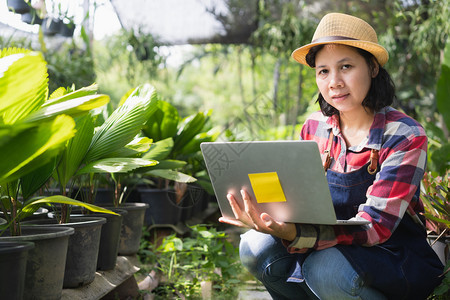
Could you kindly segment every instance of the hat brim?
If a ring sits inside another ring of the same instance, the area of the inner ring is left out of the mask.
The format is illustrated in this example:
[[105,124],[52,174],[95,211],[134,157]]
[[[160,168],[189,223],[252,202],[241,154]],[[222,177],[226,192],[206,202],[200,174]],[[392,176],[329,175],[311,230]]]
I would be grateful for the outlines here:
[[310,49],[315,46],[329,44],[339,44],[351,46],[365,50],[369,52],[374,55],[380,65],[382,66],[388,61],[389,57],[387,50],[383,47],[378,44],[371,42],[367,41],[353,40],[334,40],[332,41],[328,41],[312,43],[303,46],[293,51],[291,56],[298,62],[305,65],[309,66],[306,60],[306,56]]

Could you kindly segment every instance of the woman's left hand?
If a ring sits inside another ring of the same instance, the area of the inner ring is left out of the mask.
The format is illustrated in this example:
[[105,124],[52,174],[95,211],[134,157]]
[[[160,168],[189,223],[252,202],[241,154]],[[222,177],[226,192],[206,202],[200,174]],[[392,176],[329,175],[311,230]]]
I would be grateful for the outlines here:
[[250,196],[245,190],[241,190],[241,194],[244,204],[244,209],[241,208],[233,194],[228,194],[227,196],[234,214],[235,215],[235,219],[224,217],[219,218],[220,222],[241,227],[251,228],[264,233],[269,234],[290,241],[294,240],[296,237],[296,226],[292,223],[288,223],[275,221],[268,213],[259,213],[251,200]]

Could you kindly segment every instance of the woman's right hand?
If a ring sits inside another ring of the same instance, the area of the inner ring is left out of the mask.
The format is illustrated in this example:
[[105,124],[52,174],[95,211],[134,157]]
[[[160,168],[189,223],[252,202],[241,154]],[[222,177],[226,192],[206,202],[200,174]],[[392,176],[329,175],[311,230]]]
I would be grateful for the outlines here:
[[241,194],[244,204],[244,209],[242,209],[236,200],[235,196],[231,194],[226,195],[236,219],[224,217],[219,218],[220,222],[241,227],[254,229],[258,231],[278,237],[292,242],[295,239],[297,234],[295,224],[275,221],[268,213],[259,213],[252,201],[250,195],[245,190],[241,190]]

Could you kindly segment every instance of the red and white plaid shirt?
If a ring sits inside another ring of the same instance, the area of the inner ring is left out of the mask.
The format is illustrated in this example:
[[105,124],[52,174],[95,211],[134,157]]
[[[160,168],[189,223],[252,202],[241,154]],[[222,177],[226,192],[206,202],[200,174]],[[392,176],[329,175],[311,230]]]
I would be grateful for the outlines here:
[[347,147],[340,130],[338,116],[325,117],[320,111],[312,114],[303,125],[300,138],[304,140],[313,140],[317,142],[321,153],[323,153],[327,145],[330,129],[339,141],[334,143],[330,151],[333,158],[330,169],[337,172],[349,172],[360,168],[368,163],[371,149],[379,150],[379,159],[380,169],[372,185],[368,188],[366,196],[355,217],[369,220],[371,224],[362,226],[322,225],[315,225],[318,230],[309,225],[302,225],[297,237],[292,243],[285,243],[289,252],[305,252],[312,244],[314,249],[323,249],[331,247],[337,244],[350,244],[370,246],[385,242],[391,235],[400,222],[406,211],[418,222],[418,214],[423,211],[423,205],[418,196],[418,190],[426,167],[427,147],[427,138],[423,127],[416,121],[410,117],[390,107],[386,107],[375,114],[374,121],[370,129],[369,136],[357,146]]

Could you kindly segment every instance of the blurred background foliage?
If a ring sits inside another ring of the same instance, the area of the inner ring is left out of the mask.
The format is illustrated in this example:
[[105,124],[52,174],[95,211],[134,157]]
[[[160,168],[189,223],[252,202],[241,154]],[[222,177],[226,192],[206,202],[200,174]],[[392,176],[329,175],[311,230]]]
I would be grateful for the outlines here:
[[[211,123],[222,128],[222,138],[231,140],[242,139],[296,139],[302,124],[308,114],[318,108],[315,103],[317,91],[313,70],[298,64],[290,58],[291,51],[299,46],[310,42],[315,26],[325,13],[334,11],[352,14],[366,20],[375,27],[381,44],[385,46],[391,55],[386,67],[393,77],[397,90],[397,100],[395,107],[414,117],[424,125],[430,138],[429,168],[442,173],[449,168],[450,154],[449,139],[450,105],[448,88],[450,81],[446,67],[450,64],[444,53],[450,29],[450,15],[449,0],[359,0],[341,1],[323,0],[317,1],[269,0],[225,0],[229,12],[226,16],[212,9],[208,10],[224,25],[228,34],[244,23],[249,29],[238,37],[227,34],[219,43],[214,40],[174,46],[164,44],[141,28],[125,29],[101,40],[94,40],[82,29],[80,34],[59,47],[47,47],[43,37],[38,45],[32,45],[23,39],[1,36],[0,45],[32,47],[43,52],[49,64],[49,75],[52,89],[58,86],[85,86],[97,81],[101,92],[110,95],[112,107],[117,106],[122,95],[131,88],[143,82],[152,82],[162,99],[174,105],[183,117],[197,112],[212,109]],[[441,84],[441,92],[437,93],[439,80]],[[174,63],[173,55],[179,57]]]

